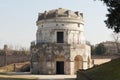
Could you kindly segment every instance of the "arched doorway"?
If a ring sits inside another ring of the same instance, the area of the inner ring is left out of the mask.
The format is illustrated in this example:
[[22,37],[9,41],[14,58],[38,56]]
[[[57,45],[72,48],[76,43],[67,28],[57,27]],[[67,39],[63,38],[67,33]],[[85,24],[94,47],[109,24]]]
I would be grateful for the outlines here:
[[74,58],[75,63],[74,61],[75,72],[75,74],[77,70],[82,69],[83,69],[83,60],[82,56],[78,55]]

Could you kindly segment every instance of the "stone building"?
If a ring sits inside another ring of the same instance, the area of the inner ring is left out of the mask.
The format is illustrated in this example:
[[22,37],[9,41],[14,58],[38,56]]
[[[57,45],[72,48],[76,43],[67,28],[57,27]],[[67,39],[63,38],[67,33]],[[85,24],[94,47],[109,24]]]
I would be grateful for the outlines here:
[[91,55],[90,50],[91,52],[90,46],[86,45],[85,41],[84,32],[84,27],[83,14],[79,12],[76,12],[69,10],[61,8],[57,9],[51,10],[50,11],[46,11],[43,13],[39,13],[37,22],[36,23],[38,27],[36,34],[36,42],[32,42],[31,45],[31,73],[36,74],[75,74],[78,69],[87,69],[91,67]]
[[119,54],[120,47],[120,43],[118,43],[111,41],[108,41],[100,43],[103,44],[106,49],[106,50],[105,54],[108,55],[112,55]]

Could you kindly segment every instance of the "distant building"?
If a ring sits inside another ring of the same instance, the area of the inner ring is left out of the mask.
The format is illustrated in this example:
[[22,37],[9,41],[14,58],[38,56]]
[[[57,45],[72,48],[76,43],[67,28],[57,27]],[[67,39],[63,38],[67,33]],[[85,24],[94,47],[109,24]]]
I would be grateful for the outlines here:
[[109,41],[104,42],[102,43],[106,49],[106,50],[105,54],[108,55],[118,54],[119,52],[118,51],[118,47],[120,49],[120,43],[118,43],[118,46],[117,46],[115,42]]
[[[101,65],[102,64],[110,61],[117,58],[120,58],[120,55],[119,55],[116,43],[111,41],[105,41],[107,42],[103,42],[99,44],[103,44],[106,49],[106,51],[104,55],[92,55],[93,64],[96,65]],[[118,43],[118,47],[120,50],[120,43]]]
[[86,45],[85,41],[84,32],[84,27],[83,14],[78,12],[73,12],[75,11],[68,10],[61,8],[57,9],[51,10],[50,11],[46,11],[43,13],[39,13],[37,22],[36,23],[38,27],[36,35],[36,43],[34,42],[31,43],[31,73],[36,74],[75,74],[78,69],[87,69],[91,67],[92,67],[91,54],[90,50],[91,52],[90,46]]

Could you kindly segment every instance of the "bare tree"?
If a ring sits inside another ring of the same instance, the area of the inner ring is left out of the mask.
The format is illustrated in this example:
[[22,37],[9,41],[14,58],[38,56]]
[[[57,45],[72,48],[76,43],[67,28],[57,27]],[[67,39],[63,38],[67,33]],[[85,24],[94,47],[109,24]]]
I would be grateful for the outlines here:
[[114,33],[113,32],[112,37],[116,45],[117,51],[119,54],[120,52],[119,46],[120,40],[120,33]]

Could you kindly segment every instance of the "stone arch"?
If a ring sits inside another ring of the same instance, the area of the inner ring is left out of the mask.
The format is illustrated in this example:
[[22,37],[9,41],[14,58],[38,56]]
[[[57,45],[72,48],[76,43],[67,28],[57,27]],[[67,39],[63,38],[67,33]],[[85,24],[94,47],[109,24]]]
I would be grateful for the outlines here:
[[65,61],[65,57],[62,55],[55,55],[55,61]]
[[76,55],[74,59],[75,63],[74,61],[74,66],[75,72],[80,69],[83,69],[83,59],[81,55],[77,55],[77,57]]

